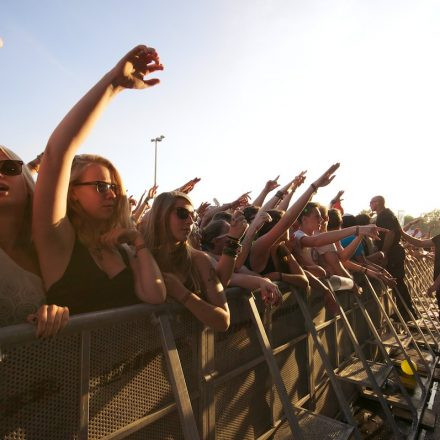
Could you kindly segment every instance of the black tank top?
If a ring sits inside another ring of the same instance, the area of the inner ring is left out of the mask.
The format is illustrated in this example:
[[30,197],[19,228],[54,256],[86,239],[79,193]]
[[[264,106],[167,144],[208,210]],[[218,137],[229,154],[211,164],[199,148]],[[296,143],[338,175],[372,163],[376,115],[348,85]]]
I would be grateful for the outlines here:
[[70,314],[74,314],[97,311],[97,310],[121,307],[141,302],[135,293],[133,274],[128,264],[128,257],[121,248],[121,254],[127,266],[115,276],[110,279],[107,274],[98,267],[88,250],[80,241],[76,239],[69,263],[63,276],[50,287],[46,294],[48,303],[68,307]]

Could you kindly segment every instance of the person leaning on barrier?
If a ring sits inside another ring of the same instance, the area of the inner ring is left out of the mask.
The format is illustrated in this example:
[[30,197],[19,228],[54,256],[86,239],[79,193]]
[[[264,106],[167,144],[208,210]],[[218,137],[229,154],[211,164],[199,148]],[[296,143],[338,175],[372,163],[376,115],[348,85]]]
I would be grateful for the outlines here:
[[101,112],[113,97],[125,89],[142,89],[158,84],[158,79],[144,80],[144,76],[163,68],[156,51],[145,46],[137,46],[126,55],[73,107],[56,128],[50,137],[42,160],[35,192],[33,231],[43,277],[49,301],[69,307],[71,313],[82,313],[134,304],[142,301],[154,304],[163,303],[166,294],[162,276],[143,239],[132,223],[126,194],[119,174],[116,169],[107,159],[93,155],[74,155]]
[[[251,271],[244,265],[237,266],[237,256],[233,253],[229,252],[230,241],[234,242],[237,241],[237,236],[241,238],[247,227],[247,222],[243,223],[244,218],[239,210],[234,213],[233,223],[230,224],[224,220],[211,221],[203,230],[201,240],[202,249],[211,257],[216,268],[216,272],[224,287],[240,287],[244,289],[253,290],[259,289],[262,300],[267,305],[277,305],[281,299],[281,293],[277,285],[265,277],[262,277]],[[242,257],[244,248],[243,243],[239,249],[238,258]]]
[[27,322],[36,324],[36,336],[46,337],[55,334],[67,323],[69,316],[68,308],[55,305],[47,305],[38,263],[31,237],[31,220],[34,189],[35,184],[30,171],[19,157],[6,147],[0,146],[0,315],[0,327]]
[[[432,284],[428,290],[428,293],[436,292],[436,296],[438,305],[440,306],[440,234],[437,235],[429,239],[420,239],[413,237],[405,232],[405,228],[409,225],[405,225],[405,227],[401,229],[401,236],[405,241],[414,246],[420,248],[428,248],[435,247],[434,266],[434,284]],[[413,224],[420,219],[417,219],[411,223]]]
[[[165,192],[156,196],[145,225],[145,243],[155,258],[163,275],[168,295],[180,303],[190,311],[204,324],[218,331],[227,331],[230,321],[230,314],[223,287],[211,262],[210,257],[203,252],[192,247],[188,241],[197,215],[190,199],[186,194],[177,192]],[[227,250],[231,254],[236,254],[238,248],[232,243]]]
[[[365,260],[359,263],[351,260],[362,246],[362,242],[366,235],[353,235],[335,243],[335,253],[328,252],[323,256],[331,273],[338,275],[345,276],[344,274],[349,274],[347,271],[363,273],[371,277],[379,280],[391,287],[395,286],[395,281],[389,273],[384,269]],[[343,222],[341,214],[338,209],[329,209],[328,216],[327,231],[340,230]],[[348,238],[352,239],[345,243],[345,247],[343,241]]]

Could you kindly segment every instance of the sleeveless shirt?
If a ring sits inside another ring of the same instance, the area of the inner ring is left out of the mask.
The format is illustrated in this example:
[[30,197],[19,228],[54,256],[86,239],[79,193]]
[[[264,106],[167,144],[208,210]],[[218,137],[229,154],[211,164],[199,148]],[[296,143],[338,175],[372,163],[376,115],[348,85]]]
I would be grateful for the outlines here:
[[63,276],[50,287],[47,292],[48,303],[68,307],[70,314],[86,313],[104,309],[114,308],[141,303],[140,299],[136,296],[132,271],[128,264],[128,259],[121,247],[121,254],[127,266],[115,276],[111,278],[99,268],[86,247],[76,238],[70,260]]
[[24,323],[28,315],[36,312],[41,305],[45,303],[45,298],[42,280],[36,275],[22,268],[0,248],[0,327],[17,324]]

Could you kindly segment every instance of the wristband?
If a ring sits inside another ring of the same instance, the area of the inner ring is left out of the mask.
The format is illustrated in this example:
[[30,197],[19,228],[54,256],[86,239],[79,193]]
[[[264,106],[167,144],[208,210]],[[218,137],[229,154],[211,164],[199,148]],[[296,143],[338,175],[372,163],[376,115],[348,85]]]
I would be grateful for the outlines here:
[[229,247],[225,246],[222,251],[222,254],[228,256],[233,257],[231,258],[236,258],[238,254],[237,250]]
[[240,239],[235,237],[233,237],[229,235],[225,236],[231,241],[240,242]]
[[315,193],[317,192],[318,188],[314,183],[310,183],[312,184],[310,185]]
[[275,197],[280,198],[280,199],[284,197],[284,193],[283,192],[279,190],[275,195]]

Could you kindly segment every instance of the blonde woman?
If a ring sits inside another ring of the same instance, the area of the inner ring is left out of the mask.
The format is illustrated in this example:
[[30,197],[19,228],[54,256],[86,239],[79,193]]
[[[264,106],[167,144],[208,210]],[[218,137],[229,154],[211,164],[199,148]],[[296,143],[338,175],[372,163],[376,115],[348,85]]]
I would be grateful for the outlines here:
[[155,258],[163,274],[167,290],[167,294],[183,305],[195,315],[200,321],[216,330],[226,331],[229,326],[230,318],[229,310],[223,288],[209,257],[203,252],[192,248],[188,241],[196,218],[196,214],[191,201],[186,194],[179,192],[166,192],[159,195],[155,200],[150,211],[145,228],[145,242]]
[[47,305],[37,259],[31,238],[31,219],[34,188],[34,182],[29,170],[23,163],[20,157],[4,146],[0,146],[0,327],[10,325],[22,323],[27,321],[37,325],[36,332],[37,336],[47,337],[58,332],[67,322],[69,315],[69,310],[65,307],[59,307],[55,305]]
[[155,50],[144,46],[137,46],[121,59],[69,112],[51,135],[43,157],[35,192],[33,230],[43,278],[49,300],[69,307],[72,314],[124,306],[142,301],[155,304],[164,302],[165,296],[165,287],[159,270],[140,234],[131,223],[127,198],[119,173],[109,161],[99,156],[91,155],[74,155],[101,112],[113,97],[127,88],[143,89],[158,83],[158,79],[144,80],[144,76],[151,72],[163,69]]

